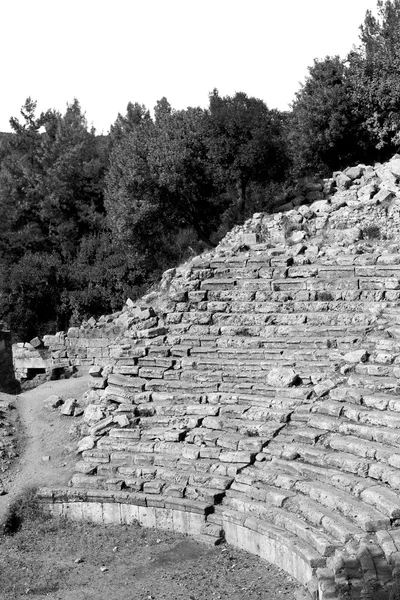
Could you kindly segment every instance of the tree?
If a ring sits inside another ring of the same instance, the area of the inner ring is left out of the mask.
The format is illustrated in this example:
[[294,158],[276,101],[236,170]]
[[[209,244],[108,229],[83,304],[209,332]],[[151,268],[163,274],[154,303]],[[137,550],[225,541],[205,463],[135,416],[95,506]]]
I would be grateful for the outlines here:
[[352,88],[348,76],[347,64],[337,56],[314,61],[314,65],[309,68],[309,74],[293,102],[288,135],[295,175],[319,172],[327,174],[352,162],[362,160],[366,154],[367,145],[361,126],[362,119],[357,115],[352,96]]
[[377,4],[378,16],[374,16],[371,11],[367,11],[364,22],[360,28],[361,32],[360,37],[361,45],[349,53],[349,75],[353,90],[353,99],[359,113],[363,118],[363,125],[378,149],[382,151],[379,156],[384,159],[393,152],[400,143],[400,0],[378,0]]
[[216,199],[217,189],[210,169],[208,149],[206,142],[206,116],[203,110],[199,108],[190,108],[179,111],[173,110],[164,97],[157,105],[155,109],[155,134],[149,144],[149,163],[151,175],[160,189],[164,191],[166,199],[175,223],[170,223],[174,227],[193,227],[198,237],[209,245],[213,245],[210,239],[210,235],[214,228],[218,210]]
[[3,216],[0,220],[0,271],[3,275],[0,281],[0,316],[11,321],[12,328],[22,336],[35,331],[46,332],[46,327],[52,330],[57,322],[67,324],[72,308],[63,300],[68,299],[66,291],[71,280],[70,272],[83,238],[104,230],[103,178],[106,162],[105,146],[96,140],[94,130],[88,131],[85,117],[77,100],[68,106],[64,115],[52,110],[35,117],[36,103],[28,98],[21,110],[22,120],[13,117],[10,121],[14,133],[1,143],[0,182],[0,209]]
[[272,181],[278,181],[284,178],[288,164],[283,134],[284,116],[276,110],[269,110],[263,101],[255,98],[249,97],[243,92],[236,93],[234,97],[220,97],[218,92],[215,88],[209,97],[209,104],[207,124],[207,139],[209,163],[212,167],[214,177],[223,188],[234,187],[236,191],[238,212],[243,215],[246,207],[246,193],[250,183],[266,183]]
[[[151,247],[151,255],[173,233],[185,227],[192,227],[199,238],[210,244],[209,236],[213,226],[214,210],[214,185],[208,167],[207,147],[204,142],[204,111],[190,108],[185,111],[174,111],[164,97],[156,105],[154,122],[146,111],[134,112],[138,119],[118,118],[116,130],[118,134],[110,155],[110,164],[106,180],[106,205],[109,224],[119,238],[143,249]],[[129,127],[125,126],[129,119]]]
[[76,98],[67,108],[63,117],[58,113],[49,113],[45,124],[46,132],[42,135],[39,156],[43,173],[36,186],[41,199],[40,219],[50,243],[67,259],[74,256],[80,239],[85,235],[98,230],[104,217],[103,182],[105,167],[105,156],[100,156],[94,130],[88,131],[86,119]]

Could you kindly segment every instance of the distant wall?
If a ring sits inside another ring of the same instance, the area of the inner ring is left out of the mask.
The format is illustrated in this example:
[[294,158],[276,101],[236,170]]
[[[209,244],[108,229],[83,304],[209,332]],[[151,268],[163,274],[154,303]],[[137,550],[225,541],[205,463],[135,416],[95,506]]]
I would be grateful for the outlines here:
[[11,338],[11,333],[6,327],[4,323],[0,322],[0,392],[9,393],[16,393],[18,389],[18,383],[15,378],[14,373]]

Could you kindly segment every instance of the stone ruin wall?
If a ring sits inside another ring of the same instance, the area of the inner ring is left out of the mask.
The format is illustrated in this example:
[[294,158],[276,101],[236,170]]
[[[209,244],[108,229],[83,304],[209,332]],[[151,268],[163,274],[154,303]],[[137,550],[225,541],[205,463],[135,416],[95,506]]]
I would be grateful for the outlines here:
[[217,249],[165,273],[159,289],[136,303],[128,301],[123,311],[43,339],[55,363],[91,369],[91,387],[83,398],[68,405],[69,414],[79,420],[82,436],[77,449],[79,457],[69,488],[40,490],[41,499],[53,513],[96,522],[139,523],[186,533],[213,544],[224,540],[277,564],[302,582],[311,599],[388,599],[392,583],[400,571],[400,241],[400,157],[396,156],[387,165],[359,166],[335,175],[337,192],[308,206],[300,204],[283,214],[256,215],[243,226],[233,229]]
[[15,393],[18,387],[18,383],[15,379],[14,372],[12,351],[11,334],[10,332],[4,323],[0,322],[0,392],[5,393]]

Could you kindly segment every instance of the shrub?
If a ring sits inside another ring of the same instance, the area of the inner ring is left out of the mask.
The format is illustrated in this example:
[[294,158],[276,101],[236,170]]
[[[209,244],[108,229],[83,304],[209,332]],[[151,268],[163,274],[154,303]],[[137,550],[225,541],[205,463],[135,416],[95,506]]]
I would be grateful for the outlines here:
[[333,295],[329,292],[323,291],[317,293],[317,300],[320,301],[333,301]]
[[368,225],[361,230],[360,238],[362,239],[371,240],[377,240],[381,238],[381,234],[380,229],[377,225]]

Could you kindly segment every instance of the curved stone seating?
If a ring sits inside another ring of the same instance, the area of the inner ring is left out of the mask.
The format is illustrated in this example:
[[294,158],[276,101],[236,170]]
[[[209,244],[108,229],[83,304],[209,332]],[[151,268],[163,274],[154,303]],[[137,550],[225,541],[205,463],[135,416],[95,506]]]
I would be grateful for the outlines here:
[[101,411],[101,418],[88,423],[71,489],[42,490],[42,496],[54,512],[97,521],[133,522],[185,532],[215,544],[224,539],[280,566],[306,585],[312,597],[324,600],[346,593],[352,598],[363,598],[372,588],[384,598],[399,560],[400,530],[400,400],[398,395],[400,378],[400,262],[399,255],[379,252],[323,254],[310,245],[297,255],[291,247],[268,248],[264,243],[247,250],[194,258],[182,277],[173,279],[164,305],[137,321],[137,308],[126,309],[124,333],[112,344],[112,367],[106,367],[102,377],[93,378],[91,402]]

